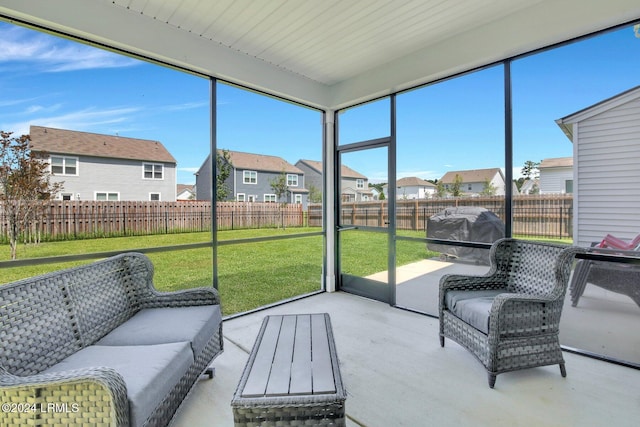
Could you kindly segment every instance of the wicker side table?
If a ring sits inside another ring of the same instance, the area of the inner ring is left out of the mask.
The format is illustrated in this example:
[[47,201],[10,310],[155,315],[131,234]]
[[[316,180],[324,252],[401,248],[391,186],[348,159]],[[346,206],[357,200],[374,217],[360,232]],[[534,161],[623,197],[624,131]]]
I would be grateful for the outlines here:
[[231,403],[235,426],[339,426],[345,426],[345,410],[346,392],[342,383],[329,314],[270,315],[265,318]]

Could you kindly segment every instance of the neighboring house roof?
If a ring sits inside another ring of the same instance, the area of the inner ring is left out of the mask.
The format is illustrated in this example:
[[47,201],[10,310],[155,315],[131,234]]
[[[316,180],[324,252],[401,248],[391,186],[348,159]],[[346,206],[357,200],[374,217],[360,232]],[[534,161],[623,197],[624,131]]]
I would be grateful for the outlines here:
[[[367,179],[367,177],[352,169],[342,164],[341,169],[341,176],[345,178]],[[318,161],[310,160],[299,160],[299,162],[303,163],[319,173],[322,173],[322,162]]]
[[519,193],[524,194],[528,194],[537,186],[539,189],[539,179],[526,179],[523,183],[519,191]]
[[539,169],[559,167],[573,167],[573,157],[564,157],[562,158],[552,158],[544,159],[540,162]]
[[229,151],[230,160],[234,168],[242,170],[255,170],[279,173],[283,171],[288,173],[303,174],[303,171],[280,157],[268,155],[248,153],[233,151]]
[[396,180],[396,187],[422,186],[431,187],[435,188],[437,186],[430,182],[417,177],[407,177]]
[[498,173],[504,179],[504,177],[500,168],[491,168],[487,169],[482,169],[459,171],[452,171],[448,172],[442,177],[441,182],[444,184],[453,184],[457,174],[462,178],[462,182],[464,183],[483,182],[487,180],[492,180]]
[[194,193],[194,185],[181,184],[177,184],[177,194],[180,194],[186,191],[188,191],[192,193]]
[[569,140],[573,142],[573,123],[580,122],[624,104],[640,98],[640,86],[637,86],[626,91],[604,100],[562,118],[556,120],[557,124],[569,139]]
[[160,142],[156,141],[131,138],[52,128],[37,126],[30,126],[31,149],[36,152],[98,157],[160,162],[177,164],[176,160]]

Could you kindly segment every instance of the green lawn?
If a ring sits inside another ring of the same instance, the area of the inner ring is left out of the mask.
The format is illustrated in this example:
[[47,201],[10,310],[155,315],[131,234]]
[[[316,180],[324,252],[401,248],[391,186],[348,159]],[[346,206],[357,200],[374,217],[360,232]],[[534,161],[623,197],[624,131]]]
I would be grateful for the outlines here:
[[[291,239],[221,245],[218,248],[218,282],[225,316],[321,289],[323,236],[307,236]],[[43,243],[37,245],[20,245],[18,259],[112,251],[122,251],[141,248],[204,242],[211,241],[210,232],[126,237]],[[149,254],[155,269],[155,284],[158,289],[166,291],[213,285],[213,257],[211,247]],[[387,234],[356,231],[343,232],[342,261],[343,271],[356,275],[365,276],[387,269]],[[91,261],[70,262],[20,267],[3,268],[0,274],[0,284],[56,270],[86,263]],[[222,241],[320,231],[316,228],[290,228],[285,230],[277,229],[239,230],[218,232],[218,239]],[[424,243],[400,240],[396,244],[397,265],[401,265],[436,256],[435,252],[427,251]],[[10,258],[8,244],[0,247],[0,261]],[[425,237],[423,232],[404,232],[402,236]]]

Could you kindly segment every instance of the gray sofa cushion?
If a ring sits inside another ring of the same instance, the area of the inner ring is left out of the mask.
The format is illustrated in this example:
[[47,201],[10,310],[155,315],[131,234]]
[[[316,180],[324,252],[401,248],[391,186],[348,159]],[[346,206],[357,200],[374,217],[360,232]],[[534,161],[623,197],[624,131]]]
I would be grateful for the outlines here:
[[194,354],[198,355],[219,327],[222,319],[219,305],[207,305],[203,306],[175,307],[142,309],[131,318],[110,332],[95,344],[100,345],[113,345],[117,346],[130,345],[146,345],[186,341],[191,342]]
[[505,288],[496,290],[481,290],[475,291],[453,290],[448,291],[445,295],[445,302],[448,309],[457,317],[488,335],[489,329],[489,318],[491,307],[496,296],[502,293],[507,292]]
[[73,354],[59,363],[47,369],[43,373],[52,373],[82,368],[104,366],[114,368],[123,378],[126,385],[130,408],[131,426],[137,426],[142,425],[155,409],[176,385],[194,361],[194,357],[188,342],[164,344],[133,346],[102,346],[96,345],[87,347]]

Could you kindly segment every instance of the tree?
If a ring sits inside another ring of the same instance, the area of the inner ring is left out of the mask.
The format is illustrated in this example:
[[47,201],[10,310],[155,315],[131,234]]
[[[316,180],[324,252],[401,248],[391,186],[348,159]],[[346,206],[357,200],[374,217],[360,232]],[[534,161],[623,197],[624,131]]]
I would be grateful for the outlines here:
[[321,203],[322,201],[322,193],[317,187],[312,184],[310,184],[308,190],[309,192],[308,197],[308,201],[311,203]]
[[458,174],[456,174],[452,185],[450,191],[453,197],[458,197],[462,196],[462,190],[463,178]]
[[[279,175],[275,178],[270,181],[270,185],[272,189],[276,196],[276,200],[279,201],[288,194],[287,176],[286,171],[285,173],[284,168]],[[286,197],[285,199],[282,205],[286,205]]]
[[63,183],[51,183],[49,173],[47,169],[48,164],[30,150],[30,135],[24,135],[14,138],[12,132],[0,131],[0,206],[7,224],[11,255],[11,259],[15,259],[18,239],[43,210],[44,202],[50,199],[62,189]]
[[480,194],[484,196],[492,196],[496,195],[497,189],[493,184],[487,177],[484,182],[483,189]]
[[[284,168],[281,173],[275,178],[270,181],[270,185],[272,189],[276,196],[276,200],[279,201],[284,197],[284,201],[279,206],[281,211],[285,207],[287,203],[286,194],[289,192],[287,182],[287,175]],[[282,222],[283,229],[285,228],[284,219],[283,217]]]
[[443,182],[441,181],[440,181],[436,183],[436,192],[435,194],[437,198],[445,198],[447,195],[447,191],[445,186]]
[[379,183],[368,183],[369,188],[372,188],[376,190],[378,194],[378,200],[385,200],[384,189],[386,183],[381,182]]
[[535,162],[528,160],[524,163],[523,169],[522,167],[521,171],[522,175],[526,178],[529,179],[534,179],[539,177],[539,170],[540,162]]
[[216,201],[223,201],[228,199],[230,190],[226,182],[230,175],[231,175],[232,167],[229,150],[224,149],[218,151],[216,155],[216,165],[217,169],[216,180]]

